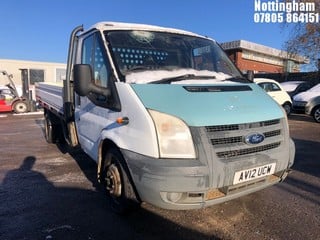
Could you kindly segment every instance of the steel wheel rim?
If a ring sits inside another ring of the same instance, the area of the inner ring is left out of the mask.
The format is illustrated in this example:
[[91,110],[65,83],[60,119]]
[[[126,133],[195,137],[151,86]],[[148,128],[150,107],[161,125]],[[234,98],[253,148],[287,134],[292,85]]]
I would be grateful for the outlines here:
[[17,112],[26,112],[27,111],[27,107],[25,103],[17,103],[15,109],[19,111]]
[[315,120],[318,122],[320,122],[320,108],[316,109],[316,110],[314,114]]
[[122,188],[120,174],[116,165],[115,164],[111,164],[108,168],[106,173],[105,180],[106,185],[106,189],[110,194],[111,196],[116,197],[120,197],[121,195],[121,186]]

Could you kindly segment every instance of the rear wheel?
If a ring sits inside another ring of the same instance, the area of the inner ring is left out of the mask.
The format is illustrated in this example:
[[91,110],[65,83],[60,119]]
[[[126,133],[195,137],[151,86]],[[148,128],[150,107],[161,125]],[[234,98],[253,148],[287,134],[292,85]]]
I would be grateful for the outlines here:
[[317,123],[320,123],[320,106],[318,106],[313,110],[313,114],[312,115],[314,119]]
[[55,124],[55,123],[50,114],[46,113],[44,119],[44,130],[46,141],[49,143],[58,143],[61,138],[61,134],[62,134],[61,130],[62,130],[59,124]]
[[291,111],[291,104],[290,103],[287,103],[283,104],[283,107],[287,115],[290,115]]
[[129,171],[126,167],[125,162],[120,152],[116,148],[112,148],[107,151],[105,156],[102,168],[102,178],[101,178],[104,189],[108,197],[111,209],[115,212],[119,214],[125,214],[135,208],[139,206],[139,202],[130,179]]
[[20,101],[15,102],[13,106],[13,111],[16,113],[24,113],[28,112],[28,104],[24,101],[18,100]]

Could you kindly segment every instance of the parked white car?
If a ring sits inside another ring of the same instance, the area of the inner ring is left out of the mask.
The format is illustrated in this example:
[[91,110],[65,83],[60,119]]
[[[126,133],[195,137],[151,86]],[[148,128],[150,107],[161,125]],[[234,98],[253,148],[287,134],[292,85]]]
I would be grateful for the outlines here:
[[303,92],[309,90],[314,85],[310,82],[306,81],[287,81],[285,82],[280,83],[280,84],[283,89],[287,91],[291,98],[295,95],[301,92]]
[[293,109],[297,111],[300,111],[305,112],[305,107],[308,101],[313,98],[319,96],[320,96],[320,83],[319,83],[307,91],[303,92],[298,94],[293,97]]
[[292,106],[292,102],[291,98],[287,92],[286,92],[278,82],[272,79],[262,78],[255,78],[254,81],[257,84],[262,88],[279,104],[284,108],[288,116],[290,114]]

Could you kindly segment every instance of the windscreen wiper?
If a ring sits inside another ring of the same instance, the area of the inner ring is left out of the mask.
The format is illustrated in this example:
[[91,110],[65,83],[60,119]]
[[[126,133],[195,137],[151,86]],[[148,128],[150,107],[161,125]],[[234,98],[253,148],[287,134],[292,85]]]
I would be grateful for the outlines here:
[[217,77],[213,76],[202,75],[188,74],[185,74],[174,77],[170,77],[161,79],[156,81],[152,81],[151,83],[156,84],[169,83],[173,82],[186,80],[199,79],[214,79]]
[[231,81],[241,83],[250,83],[250,81],[246,78],[242,76],[233,76],[235,77],[228,78],[223,81]]

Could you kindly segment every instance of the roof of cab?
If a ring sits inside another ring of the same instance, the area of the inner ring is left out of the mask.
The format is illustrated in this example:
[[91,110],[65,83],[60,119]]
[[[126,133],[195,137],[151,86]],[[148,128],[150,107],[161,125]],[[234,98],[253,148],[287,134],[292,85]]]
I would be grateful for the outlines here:
[[182,34],[187,35],[196,36],[210,39],[210,38],[203,36],[199,35],[195,33],[183,30],[173,28],[169,28],[152,25],[142,24],[133,23],[113,22],[98,22],[90,27],[88,30],[89,31],[93,29],[97,29],[102,31],[107,30],[144,30],[153,31],[166,32]]

